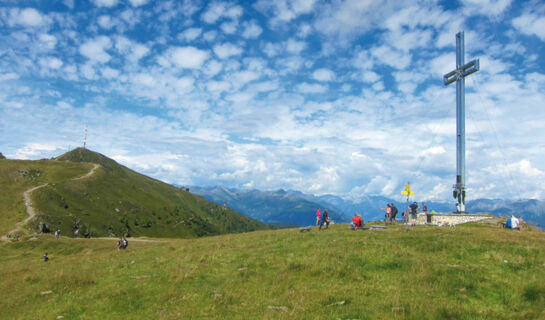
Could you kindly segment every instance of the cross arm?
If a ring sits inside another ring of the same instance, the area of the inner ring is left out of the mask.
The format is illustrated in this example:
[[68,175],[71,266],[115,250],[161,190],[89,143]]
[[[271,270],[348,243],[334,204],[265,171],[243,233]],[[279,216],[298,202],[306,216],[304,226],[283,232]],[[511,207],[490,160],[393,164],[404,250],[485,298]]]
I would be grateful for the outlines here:
[[479,59],[475,59],[470,62],[457,69],[450,72],[444,75],[443,79],[444,81],[444,85],[448,85],[456,81],[461,77],[464,77],[476,72],[479,71],[480,67],[479,63]]

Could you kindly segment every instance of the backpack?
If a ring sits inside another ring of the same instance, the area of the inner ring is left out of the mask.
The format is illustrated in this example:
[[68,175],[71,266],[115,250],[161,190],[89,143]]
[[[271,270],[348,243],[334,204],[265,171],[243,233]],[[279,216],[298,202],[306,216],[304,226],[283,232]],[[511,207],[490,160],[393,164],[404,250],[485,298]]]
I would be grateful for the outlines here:
[[509,216],[509,218],[507,218],[505,227],[508,228],[512,228],[512,220]]
[[393,208],[392,206],[392,215],[394,215],[394,216],[398,213],[398,209],[394,206]]

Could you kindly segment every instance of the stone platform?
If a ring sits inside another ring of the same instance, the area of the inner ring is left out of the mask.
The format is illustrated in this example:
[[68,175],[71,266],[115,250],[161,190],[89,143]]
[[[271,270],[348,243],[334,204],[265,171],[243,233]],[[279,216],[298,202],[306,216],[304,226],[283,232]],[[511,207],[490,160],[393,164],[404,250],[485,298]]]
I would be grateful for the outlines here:
[[445,225],[452,226],[471,222],[475,222],[493,218],[495,216],[488,214],[473,214],[443,213],[429,214],[419,213],[417,216],[417,220],[416,224],[421,225],[429,224],[442,226]]

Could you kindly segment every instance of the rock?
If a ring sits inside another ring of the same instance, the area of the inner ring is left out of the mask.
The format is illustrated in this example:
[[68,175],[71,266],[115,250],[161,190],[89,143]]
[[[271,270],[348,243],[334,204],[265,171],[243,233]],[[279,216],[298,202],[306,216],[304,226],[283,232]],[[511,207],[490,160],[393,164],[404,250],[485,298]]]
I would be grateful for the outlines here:
[[39,293],[42,295],[47,295],[53,293],[53,291],[49,290],[50,291],[45,291]]
[[55,318],[57,319],[62,319],[65,317],[61,315],[60,315]]
[[347,302],[344,301],[338,301],[340,302],[335,302],[331,304],[327,305],[329,306],[342,305],[343,305]]
[[113,209],[118,213],[121,211],[117,208]]

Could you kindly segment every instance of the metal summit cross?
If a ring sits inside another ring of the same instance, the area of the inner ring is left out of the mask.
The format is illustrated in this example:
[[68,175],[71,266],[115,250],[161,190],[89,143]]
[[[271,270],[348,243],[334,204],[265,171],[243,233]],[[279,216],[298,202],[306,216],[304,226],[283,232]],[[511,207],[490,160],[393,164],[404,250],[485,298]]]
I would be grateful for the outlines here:
[[456,184],[452,187],[454,188],[453,195],[457,200],[457,213],[465,212],[465,77],[475,72],[479,71],[479,58],[472,61],[464,65],[464,33],[460,32],[456,34],[456,69],[444,75],[444,85],[448,85],[456,81],[456,93],[457,137],[457,169]]

